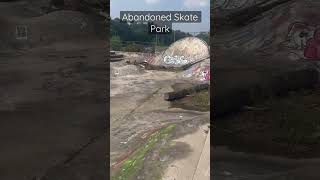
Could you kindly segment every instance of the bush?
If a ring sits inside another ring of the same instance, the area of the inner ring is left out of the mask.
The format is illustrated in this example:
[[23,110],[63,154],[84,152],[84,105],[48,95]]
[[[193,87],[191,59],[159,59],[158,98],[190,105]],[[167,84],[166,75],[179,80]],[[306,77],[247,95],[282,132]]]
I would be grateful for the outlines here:
[[198,34],[196,37],[201,39],[205,41],[205,42],[209,44],[209,42],[210,38],[209,33],[201,32],[203,33]]
[[117,51],[121,50],[121,43],[122,45],[121,40],[119,36],[112,36],[110,42],[111,51],[112,50]]
[[130,45],[126,46],[125,51],[130,52],[143,52],[144,50],[144,49],[143,45],[138,45],[140,44],[131,43],[133,44],[128,44]]

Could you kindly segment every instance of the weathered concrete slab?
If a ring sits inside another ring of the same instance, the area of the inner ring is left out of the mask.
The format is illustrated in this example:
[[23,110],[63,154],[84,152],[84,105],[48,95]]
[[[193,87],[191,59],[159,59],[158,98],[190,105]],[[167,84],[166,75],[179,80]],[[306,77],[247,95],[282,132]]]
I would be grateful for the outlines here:
[[259,179],[264,180],[300,179],[307,179],[314,180],[319,179],[319,175],[318,170],[320,166],[320,159],[290,159],[281,157],[273,156],[267,156],[256,154],[250,154],[239,152],[234,152],[224,147],[214,147],[211,154],[214,160],[210,165],[215,168],[212,172],[212,176],[214,179],[225,180],[234,180],[238,179],[255,180]]
[[187,79],[188,79],[210,83],[211,74],[210,71],[210,67],[211,63],[210,62],[210,58],[208,58],[204,60],[193,65],[183,72],[181,74],[182,78]]
[[[216,30],[216,34],[214,42],[214,46],[223,47],[227,49],[234,48],[242,48],[243,51],[257,50],[269,56],[284,54],[292,60],[319,60],[320,58],[316,53],[310,53],[310,49],[314,48],[319,43],[319,39],[317,33],[319,30],[319,13],[320,3],[316,0],[303,0],[299,1],[289,0],[272,0],[274,1],[264,3],[266,8],[261,8],[257,11],[261,13],[253,13],[254,15],[249,19],[245,19],[244,25],[240,25],[223,30]],[[249,2],[249,0],[229,0],[234,1]],[[271,4],[276,4],[274,6],[267,7]],[[251,13],[246,11],[245,11],[242,13]]]
[[[174,180],[172,179],[179,180],[209,180],[211,176],[206,176],[210,173],[205,172],[205,174],[198,172],[199,161],[203,160],[204,170],[208,170],[208,164],[210,164],[210,158],[205,160],[201,159],[204,148],[205,150],[209,150],[204,147],[207,142],[208,135],[206,131],[209,129],[206,129],[208,125],[205,125],[199,128],[198,128],[196,132],[192,134],[189,134],[183,137],[173,140],[173,143],[185,143],[190,147],[191,151],[189,155],[185,158],[180,159],[176,160],[169,164],[167,168],[164,173],[163,180]],[[180,152],[175,152],[178,153]]]
[[214,114],[219,115],[236,111],[240,109],[243,105],[247,105],[270,96],[285,95],[288,91],[311,87],[318,82],[318,71],[309,63],[304,63],[291,61],[284,57],[279,57],[270,59],[269,57],[254,55],[254,53],[242,53],[239,51],[230,51],[222,52],[215,55],[215,66],[213,67],[214,87],[213,99],[214,103]]
[[209,180],[210,178],[210,168],[211,170],[210,163],[210,129],[207,135],[206,140],[206,141],[203,148],[202,153],[199,160],[198,166],[194,175],[194,180]]
[[[78,155],[92,148],[91,140],[98,137],[102,139],[106,137],[105,102],[106,77],[107,71],[102,65],[106,49],[100,47],[101,42],[97,42],[89,50],[87,42],[83,44],[69,42],[65,44],[61,42],[61,44],[46,48],[24,51],[22,55],[12,50],[12,56],[0,56],[1,63],[0,68],[1,75],[0,82],[0,115],[1,119],[0,138],[2,145],[0,157],[0,179],[14,179],[29,180],[34,178],[41,177],[54,167],[58,169],[67,164],[72,164],[70,169],[89,165],[98,168],[101,162],[85,162],[80,160]],[[96,158],[107,151],[102,147],[107,143],[100,141],[96,141],[98,147],[95,150],[95,158],[89,152],[86,159]],[[89,170],[80,172],[84,176],[94,176],[98,179],[105,177],[100,170],[95,171]],[[75,173],[67,179],[79,179]],[[90,61],[86,58],[82,58],[78,55],[89,57]]]
[[[213,74],[215,85],[214,90],[215,114],[222,114],[235,111],[245,104],[250,104],[257,100],[262,99],[268,96],[282,95],[291,90],[296,90],[300,88],[309,88],[318,81],[317,64],[315,60],[319,59],[315,53],[310,52],[311,46],[317,44],[318,21],[320,4],[316,1],[312,0],[294,1],[285,1],[276,0],[269,2],[265,2],[259,5],[259,0],[255,1],[235,0],[226,1],[220,0],[220,7],[215,10],[217,12],[229,9],[233,11],[237,11],[250,6],[261,5],[259,12],[244,11],[244,13],[252,13],[251,23],[245,22],[241,25],[233,26],[217,29],[213,45],[215,55],[214,59],[215,63]],[[234,1],[234,8],[229,4]]]
[[71,11],[61,10],[62,11],[57,11],[47,14],[41,16],[25,18],[17,17],[0,17],[0,25],[4,27],[0,31],[0,41],[4,49],[5,48],[28,48],[38,46],[43,46],[45,45],[68,40],[81,39],[103,39],[101,35],[101,29],[103,29],[103,25],[97,23],[89,16],[80,12],[75,11]]

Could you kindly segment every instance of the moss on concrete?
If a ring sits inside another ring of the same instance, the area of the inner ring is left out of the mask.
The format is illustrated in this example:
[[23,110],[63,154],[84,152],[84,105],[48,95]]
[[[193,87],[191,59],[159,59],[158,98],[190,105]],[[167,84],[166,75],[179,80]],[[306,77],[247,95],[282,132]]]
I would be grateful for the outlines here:
[[175,107],[189,110],[204,111],[209,111],[210,109],[210,95],[208,90],[204,90],[206,91],[201,91],[193,94],[180,100],[172,101],[172,107]]
[[176,126],[175,124],[172,124],[152,134],[144,145],[138,149],[136,151],[133,155],[126,160],[124,162],[117,173],[110,179],[115,180],[131,180],[136,179],[137,174],[138,176],[139,171],[143,169],[145,162],[145,161],[147,154],[151,152],[155,147],[157,143],[170,138],[172,133]]

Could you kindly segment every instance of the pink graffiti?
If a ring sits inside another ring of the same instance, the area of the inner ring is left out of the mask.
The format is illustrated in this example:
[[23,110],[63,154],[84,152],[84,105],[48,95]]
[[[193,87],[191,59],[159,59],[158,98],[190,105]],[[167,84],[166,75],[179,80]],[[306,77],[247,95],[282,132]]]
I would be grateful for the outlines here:
[[307,45],[304,51],[304,55],[307,59],[314,60],[320,60],[320,29],[319,29],[315,30],[315,31],[312,39],[308,40]]
[[295,22],[289,26],[288,32],[287,39],[283,44],[284,45],[288,48],[289,48],[289,58],[295,60],[301,59],[312,60],[320,60],[320,26],[316,25],[310,25],[306,23],[300,22]]
[[192,72],[194,74],[200,71],[200,64],[198,64],[194,69]]
[[202,79],[200,80],[206,81],[210,81],[210,66],[205,66],[205,67],[202,73],[203,75],[202,74]]
[[155,56],[154,55],[150,55],[147,60],[148,65],[149,64],[153,64],[155,60]]

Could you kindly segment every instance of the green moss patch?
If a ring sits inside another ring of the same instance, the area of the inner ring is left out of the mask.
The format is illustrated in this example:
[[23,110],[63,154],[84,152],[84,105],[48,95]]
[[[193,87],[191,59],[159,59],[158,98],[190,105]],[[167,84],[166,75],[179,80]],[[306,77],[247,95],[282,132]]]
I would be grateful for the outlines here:
[[190,110],[203,111],[205,112],[210,110],[210,94],[208,90],[204,90],[204,91],[197,92],[186,97],[182,99],[178,100],[172,101],[172,107],[180,108]]
[[156,132],[150,136],[145,144],[141,147],[137,149],[135,153],[126,160],[123,163],[119,170],[111,179],[114,180],[131,180],[136,179],[136,178],[139,173],[139,171],[143,169],[145,164],[146,157],[150,152],[154,150],[154,149],[158,143],[159,142],[161,142],[170,138],[173,131],[176,127],[176,125],[172,124]]

